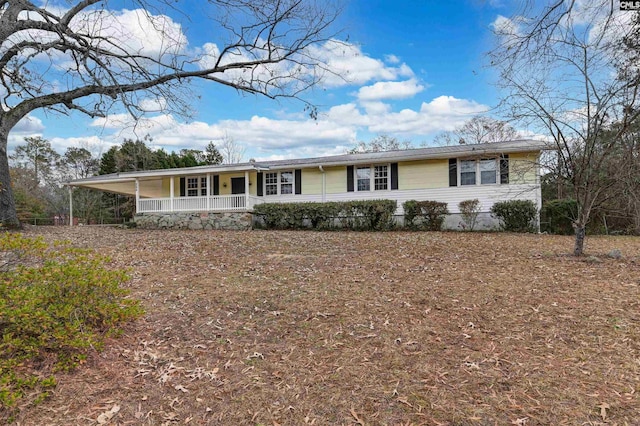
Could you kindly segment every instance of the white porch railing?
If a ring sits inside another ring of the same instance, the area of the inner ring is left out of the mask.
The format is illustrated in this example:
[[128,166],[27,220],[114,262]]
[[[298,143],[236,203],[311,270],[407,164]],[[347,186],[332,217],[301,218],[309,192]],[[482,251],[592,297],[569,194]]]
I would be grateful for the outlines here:
[[209,196],[193,197],[155,198],[143,198],[139,199],[138,208],[138,213],[153,212],[201,211],[243,211],[252,209],[254,205],[261,201],[259,198],[250,196],[246,198],[245,194],[236,194],[232,195]]

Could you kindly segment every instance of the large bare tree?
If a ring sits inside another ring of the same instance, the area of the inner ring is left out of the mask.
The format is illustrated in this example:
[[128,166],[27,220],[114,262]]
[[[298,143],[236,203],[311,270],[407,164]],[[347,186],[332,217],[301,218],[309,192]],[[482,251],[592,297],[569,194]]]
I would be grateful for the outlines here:
[[224,164],[236,164],[242,162],[245,155],[246,147],[237,142],[233,137],[229,135],[225,132],[224,136],[221,138],[221,142],[219,145],[219,151],[222,156]]
[[526,2],[519,14],[510,18],[501,17],[494,23],[498,45],[491,53],[492,64],[500,71],[499,85],[503,90],[503,111],[536,131],[550,136],[557,152],[556,175],[566,181],[578,206],[578,213],[574,220],[575,237],[574,254],[581,255],[584,249],[585,230],[593,211],[614,195],[613,190],[617,179],[623,179],[625,174],[605,173],[605,170],[625,170],[622,163],[611,169],[611,162],[618,152],[625,135],[639,115],[638,80],[622,78],[618,70],[622,58],[631,58],[625,50],[623,41],[637,23],[632,12],[621,12],[616,2],[608,0],[596,0],[589,2],[554,0],[543,5],[537,2]]
[[208,29],[217,38],[199,49],[189,46],[181,25],[168,16],[188,18],[185,12],[178,10],[181,4],[167,0],[134,1],[134,7],[118,12],[105,0],[79,0],[62,2],[66,7],[46,2],[33,2],[25,0],[0,0],[0,224],[11,227],[19,226],[11,187],[7,157],[8,136],[13,127],[35,109],[44,109],[64,114],[81,113],[93,117],[104,117],[111,111],[126,112],[136,117],[142,115],[151,99],[163,109],[184,113],[190,111],[184,83],[197,78],[245,92],[270,97],[298,97],[301,92],[318,82],[323,64],[313,48],[331,37],[328,32],[339,10],[332,2],[314,0],[212,0],[195,3],[203,10],[198,19],[212,19]]
[[491,143],[513,140],[519,138],[519,133],[507,122],[479,115],[473,117],[461,125],[450,131],[444,131],[436,135],[434,139],[434,144],[442,146],[448,146],[462,144],[468,144]]

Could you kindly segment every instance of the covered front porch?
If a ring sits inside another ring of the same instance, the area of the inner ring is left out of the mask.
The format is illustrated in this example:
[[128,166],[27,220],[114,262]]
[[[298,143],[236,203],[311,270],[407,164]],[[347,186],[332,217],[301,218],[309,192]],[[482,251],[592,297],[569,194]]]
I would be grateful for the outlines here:
[[[134,181],[136,213],[212,212],[242,212],[251,211],[254,205],[261,202],[261,198],[251,194],[252,174],[246,170],[242,173],[224,174],[216,174],[210,173],[163,177],[159,182],[161,194],[166,196],[148,196],[152,194],[150,181],[137,177]],[[156,178],[156,186],[158,186],[158,179]],[[225,194],[220,192],[231,192]]]
[[147,171],[129,172],[112,175],[107,175],[78,180],[69,183],[70,199],[70,210],[73,211],[73,187],[89,188],[133,197],[135,201],[135,215],[148,214],[200,213],[234,213],[251,212],[256,204],[263,202],[256,189],[259,167],[252,163],[239,165],[211,166],[195,167],[187,169],[171,169]]

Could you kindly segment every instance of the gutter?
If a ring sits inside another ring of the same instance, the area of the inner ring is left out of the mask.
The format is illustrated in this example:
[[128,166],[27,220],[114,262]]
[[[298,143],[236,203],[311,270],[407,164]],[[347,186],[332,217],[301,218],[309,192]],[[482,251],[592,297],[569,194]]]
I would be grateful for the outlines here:
[[325,171],[322,165],[317,166],[322,174],[322,202],[326,202],[326,176]]

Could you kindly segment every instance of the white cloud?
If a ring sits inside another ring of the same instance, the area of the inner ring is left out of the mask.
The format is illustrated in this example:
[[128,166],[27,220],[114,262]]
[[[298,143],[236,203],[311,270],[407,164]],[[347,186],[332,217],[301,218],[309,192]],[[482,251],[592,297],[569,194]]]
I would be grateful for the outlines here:
[[[409,66],[403,63],[399,64],[399,58],[392,55],[387,56],[387,62],[395,66],[389,66],[383,61],[369,57],[356,45],[346,42],[333,39],[319,45],[311,45],[297,57],[292,58],[293,62],[282,61],[278,63],[258,66],[251,70],[243,69],[233,69],[216,75],[216,77],[233,82],[244,82],[251,79],[255,85],[278,78],[282,82],[298,87],[309,81],[320,80],[320,85],[327,88],[364,84],[370,81],[387,80],[394,80],[401,77],[413,77],[414,73]],[[202,57],[198,63],[202,69],[213,67],[219,60],[221,66],[232,62],[240,62],[261,59],[261,55],[266,56],[267,52],[256,49],[249,51],[237,50],[232,52],[228,52],[220,59],[220,49],[216,43],[206,43],[199,50]],[[318,63],[317,67],[311,67],[312,63]]]
[[400,58],[395,55],[391,54],[387,55],[385,55],[385,61],[388,63],[392,64],[396,64],[400,63]]
[[161,96],[157,98],[149,98],[143,99],[138,103],[138,107],[143,111],[148,112],[158,112],[166,110],[167,105],[167,100]]
[[360,102],[360,104],[365,110],[367,116],[380,116],[388,113],[392,111],[391,105],[385,103],[381,101],[367,101],[365,102]]
[[130,117],[120,115],[94,120],[93,125],[104,130],[118,130],[103,138],[110,143],[120,143],[123,138],[141,138],[148,134],[153,140],[154,148],[162,147],[170,151],[184,148],[203,149],[209,141],[220,141],[226,134],[247,147],[247,157],[275,158],[279,156],[298,157],[325,155],[344,152],[345,147],[353,146],[359,138],[358,133],[382,133],[401,136],[408,139],[422,138],[443,130],[450,130],[460,125],[473,116],[487,111],[488,107],[473,101],[447,96],[440,96],[428,102],[423,102],[419,110],[405,109],[394,111],[390,105],[380,101],[342,104],[334,107],[314,120],[307,117],[280,119],[255,115],[247,120],[223,120],[213,123],[197,121],[187,123],[178,121],[173,115],[163,114],[133,122]]
[[219,126],[227,130],[231,136],[238,140],[246,143],[250,146],[264,150],[274,150],[313,146],[320,146],[338,143],[351,143],[356,141],[356,131],[354,126],[342,125],[323,119],[315,120],[307,119],[302,121],[274,120],[264,117],[253,116],[249,121],[237,120],[225,120],[220,122]]
[[100,36],[104,41],[100,42],[100,47],[117,52],[123,50],[129,53],[141,54],[153,58],[159,59],[168,54],[173,55],[184,51],[187,45],[187,39],[182,30],[181,25],[165,15],[153,15],[144,9],[124,10],[108,13],[100,9],[93,11],[79,14],[71,23],[71,27],[77,30],[84,30],[95,36]]
[[44,126],[41,119],[32,115],[28,115],[20,120],[12,130],[11,133],[15,135],[30,136],[36,134],[41,134],[45,127]]
[[258,150],[257,154],[254,158],[258,161],[281,160],[299,158],[310,158],[322,156],[326,156],[339,155],[343,154],[354,146],[355,142],[347,145],[324,146],[300,147],[293,149],[286,149],[281,151],[281,154],[261,155],[261,150]]
[[94,120],[93,125],[103,129],[118,130],[105,138],[111,142],[118,143],[125,138],[138,139],[147,135],[152,136],[154,147],[162,147],[170,151],[185,148],[204,149],[210,141],[218,141],[227,135],[250,148],[271,152],[313,146],[333,146],[337,143],[350,144],[355,142],[356,132],[354,125],[340,125],[322,118],[316,121],[308,118],[297,120],[284,120],[255,116],[247,120],[223,120],[213,124],[197,121],[186,123],[177,121],[173,115],[159,115],[134,122],[130,119],[122,121],[127,116],[119,115]]
[[[77,14],[71,21],[69,25],[73,32],[90,34],[92,46],[117,54],[129,54],[138,55],[158,60],[184,52],[188,45],[187,37],[182,31],[181,25],[165,15],[154,15],[143,9],[110,11],[100,8],[96,10],[87,9]],[[15,33],[0,47],[0,53],[7,51],[10,47],[23,41],[52,42],[58,38],[48,31],[30,30]],[[76,67],[76,60],[67,53],[52,50],[36,55],[38,59],[48,63],[52,63],[54,67],[62,71]],[[46,5],[45,10],[60,16],[67,11],[58,7]],[[36,14],[30,14],[29,18],[38,20],[43,18]],[[119,63],[115,60],[111,60],[111,68],[117,68]],[[139,58],[137,62],[145,64],[145,60]],[[25,50],[24,54],[33,53]]]
[[62,155],[68,147],[84,148],[91,152],[95,157],[99,157],[113,145],[113,142],[109,142],[95,135],[84,137],[71,137],[67,138],[55,137],[48,139],[55,151]]
[[363,53],[359,46],[349,43],[336,40],[330,40],[320,46],[310,46],[309,51],[310,56],[318,58],[330,70],[325,72],[321,83],[327,87],[339,87],[349,85],[361,85],[370,81],[385,80],[394,80],[400,77],[414,77],[414,72],[404,63],[396,67],[386,65],[383,61],[372,58]]
[[339,125],[350,125],[359,127],[366,126],[370,123],[369,117],[361,113],[356,104],[352,103],[333,106],[323,117],[328,121],[334,122]]
[[517,17],[513,19],[500,15],[498,15],[494,21],[490,24],[490,28],[500,36],[507,37],[511,37],[516,36],[520,34],[520,26],[517,22],[519,18]]
[[379,116],[372,117],[368,130],[375,133],[382,133],[399,134],[407,136],[425,136],[443,130],[450,130],[462,124],[474,115],[488,111],[488,107],[476,102],[448,96],[440,96],[427,103],[423,102],[419,111],[404,109],[398,112],[392,112]]
[[403,81],[390,81],[378,82],[372,85],[361,87],[356,95],[360,101],[370,101],[388,99],[403,99],[412,97],[424,90],[424,86],[420,84],[414,79],[411,79]]
[[42,136],[45,127],[39,118],[31,115],[28,115],[20,120],[9,133],[8,138],[8,150],[12,151],[16,146],[24,144],[24,137],[31,137]]

